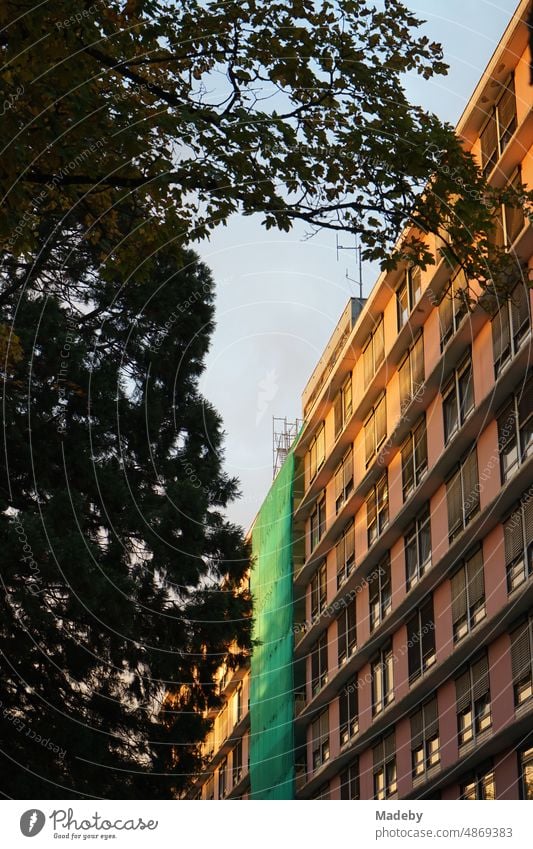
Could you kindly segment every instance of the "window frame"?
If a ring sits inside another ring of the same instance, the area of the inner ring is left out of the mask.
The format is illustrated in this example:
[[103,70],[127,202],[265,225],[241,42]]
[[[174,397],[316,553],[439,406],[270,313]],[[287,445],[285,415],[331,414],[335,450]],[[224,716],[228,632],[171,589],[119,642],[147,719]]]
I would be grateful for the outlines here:
[[315,772],[330,759],[329,719],[329,709],[327,706],[311,724],[311,752],[312,772]]
[[[417,488],[425,477],[428,471],[427,429],[425,412],[417,421],[409,433],[401,447],[400,451],[402,467],[402,490],[404,503]],[[406,469],[409,464],[413,472],[411,478],[406,480]],[[419,466],[417,463],[417,454],[422,448],[422,457]]]
[[[404,535],[404,547],[406,578],[406,588],[408,592],[421,578],[432,565],[431,532],[431,515],[429,501],[416,517],[408,528]],[[416,551],[416,567],[413,575],[409,575],[409,565],[408,548],[413,544]],[[422,542],[422,534],[427,528],[429,540],[427,548],[428,555],[423,560]]]
[[317,621],[327,604],[327,569],[326,560],[322,561],[312,578],[310,583],[311,593],[311,622]]
[[328,635],[326,628],[315,642],[310,652],[311,660],[311,687],[312,697],[316,696],[328,682],[329,678],[328,659]]
[[[386,468],[383,473],[371,488],[367,495],[365,500],[367,520],[367,544],[369,549],[373,544],[382,534],[388,525],[390,520],[389,509],[388,472]],[[380,496],[380,487],[382,487],[382,496]]]
[[391,569],[390,552],[388,552],[374,572],[372,578],[369,582],[369,613],[370,631],[371,633],[379,627],[392,610],[392,590]]
[[[376,400],[364,421],[365,466],[368,468],[386,440],[387,436],[387,415],[386,392],[384,389]],[[384,432],[378,432],[378,426],[382,419],[384,423]],[[383,404],[383,412],[380,411]]]
[[[406,622],[408,642],[408,668],[409,684],[411,685],[425,674],[436,662],[435,619],[433,597],[431,594],[419,604],[414,613]],[[413,669],[413,661],[416,661],[416,667]]]
[[365,389],[367,388],[379,368],[384,361],[385,357],[384,322],[383,315],[381,313],[373,330],[369,335],[367,341],[362,350],[363,372],[363,378]]
[[[371,663],[371,678],[372,716],[376,717],[382,713],[394,700],[394,660],[392,648],[392,644],[388,642],[380,650]],[[377,681],[380,686],[375,686]]]
[[[472,359],[470,348],[468,353],[453,371],[442,390],[442,402],[445,446],[455,436],[464,425],[475,409],[475,396]],[[470,377],[466,384],[470,388],[471,402],[469,408],[464,410],[464,400],[462,396],[462,380],[469,370]],[[454,415],[454,424],[450,430],[448,428],[446,411],[448,402],[452,403]]]

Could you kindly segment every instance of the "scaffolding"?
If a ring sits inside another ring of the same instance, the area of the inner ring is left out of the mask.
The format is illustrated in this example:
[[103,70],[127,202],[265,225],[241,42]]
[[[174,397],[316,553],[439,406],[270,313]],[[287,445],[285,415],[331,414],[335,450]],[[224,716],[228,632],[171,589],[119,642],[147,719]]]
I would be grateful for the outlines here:
[[302,423],[301,419],[297,419],[288,422],[287,417],[273,417],[272,421],[273,429],[273,436],[272,440],[273,450],[273,479],[276,477],[288,455],[292,445],[298,434]]

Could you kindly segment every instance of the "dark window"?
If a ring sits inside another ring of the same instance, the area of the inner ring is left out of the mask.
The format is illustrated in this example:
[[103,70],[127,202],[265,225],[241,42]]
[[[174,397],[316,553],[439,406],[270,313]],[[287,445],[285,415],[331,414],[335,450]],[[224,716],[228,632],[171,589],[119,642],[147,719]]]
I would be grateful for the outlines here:
[[315,477],[318,471],[323,464],[325,459],[325,426],[323,421],[319,427],[316,434],[312,440],[308,453],[309,475],[309,482],[311,483]]
[[382,738],[378,744],[373,747],[373,762],[374,800],[383,800],[391,797],[395,795],[397,791],[397,783],[395,733],[393,732],[387,736]]
[[349,681],[339,694],[340,737],[340,745],[343,746],[358,732],[358,684],[357,677]]
[[461,270],[455,276],[445,291],[439,303],[439,315],[441,346],[441,351],[457,331],[462,320],[469,311],[468,292],[468,283],[463,271]]
[[218,776],[218,799],[224,799],[227,793],[227,759],[224,759],[221,763],[219,767]]
[[494,772],[491,768],[476,771],[461,782],[460,798],[464,800],[496,800]]
[[404,359],[399,368],[400,406],[402,413],[405,411],[412,399],[416,397],[424,382],[424,354],[423,335],[421,332],[417,339],[409,349]]
[[454,641],[457,642],[465,636],[486,617],[483,555],[481,548],[465,559],[458,571],[451,576],[452,614]]
[[446,444],[449,440],[464,423],[474,408],[474,397],[472,367],[470,356],[456,369],[442,392],[443,398],[444,430]]
[[410,433],[402,447],[401,451],[402,467],[402,479],[403,497],[405,501],[412,492],[419,484],[423,478],[428,468],[427,452],[426,419],[424,414]]
[[406,583],[408,591],[419,580],[431,563],[431,548],[430,515],[429,504],[424,509],[409,528],[404,538],[406,569]]
[[519,706],[532,698],[533,694],[533,678],[532,674],[533,654],[533,621],[531,616],[511,633],[511,656],[515,706]]
[[533,452],[533,374],[525,384],[520,386],[518,390],[509,400],[506,406],[498,417],[498,424],[500,459],[502,483],[507,481],[511,477]]
[[503,365],[518,352],[531,327],[530,310],[530,291],[526,282],[520,281],[514,288],[509,299],[504,301],[492,321],[493,354],[495,374],[497,379]]
[[341,772],[340,777],[340,784],[341,800],[356,800],[360,798],[359,775],[359,766],[358,759],[355,759],[346,769]]
[[346,606],[337,619],[338,639],[338,665],[340,666],[352,655],[356,648],[356,605],[355,601],[351,601]]
[[436,659],[435,640],[435,626],[432,596],[427,601],[419,607],[413,617],[407,622],[408,658],[409,679],[411,683],[433,665]]
[[529,578],[533,572],[533,499],[525,494],[504,523],[505,556],[506,560],[508,592],[512,592]]
[[329,725],[328,708],[311,724],[312,754],[312,763],[313,771],[317,770],[322,764],[328,761],[330,756],[329,737]]
[[386,437],[387,430],[386,411],[386,397],[383,393],[370,413],[365,422],[364,428],[365,432],[365,460],[367,467],[375,454],[379,449]]
[[519,760],[521,787],[521,797],[525,800],[533,800],[533,747],[522,750],[519,754]]
[[354,478],[353,447],[350,447],[336,471],[335,476],[335,504],[337,514],[353,490]]
[[340,587],[343,582],[347,579],[353,568],[355,560],[355,526],[353,520],[344,531],[343,534],[336,544],[337,587]]
[[459,746],[475,742],[478,737],[492,726],[489,675],[488,660],[486,654],[474,663],[460,676],[455,680]]
[[398,289],[396,294],[397,302],[397,308],[398,330],[402,328],[420,297],[421,293],[421,268],[414,266],[406,269],[404,280]]
[[310,550],[313,551],[318,544],[324,533],[325,529],[326,505],[325,495],[322,495],[318,500],[312,513],[310,519]]
[[204,795],[205,800],[214,800],[214,777],[212,776],[207,779],[205,786],[205,797]]
[[474,444],[467,455],[460,463],[457,469],[446,484],[449,533],[449,541],[453,541],[471,521],[479,510],[479,495],[480,489],[478,479],[478,472],[476,448]]
[[492,171],[517,127],[516,102],[514,83],[514,75],[511,75],[506,82],[495,104],[490,111],[488,119],[480,134],[482,168],[486,176]]
[[440,763],[440,744],[437,700],[435,696],[419,709],[411,718],[411,736],[412,770],[413,779],[418,778]]
[[381,534],[388,524],[389,518],[388,483],[386,471],[372,488],[366,500],[367,516],[367,539],[369,548],[373,543]]
[[373,716],[380,713],[394,700],[394,688],[393,673],[394,661],[391,644],[387,644],[379,653],[371,665],[372,689],[372,708]]
[[364,377],[365,387],[369,384],[372,378],[384,359],[384,330],[383,317],[381,316],[377,323],[373,332],[369,337],[367,342],[363,350]]
[[370,627],[371,631],[375,629],[391,611],[392,604],[391,579],[391,568],[389,555],[388,554],[372,575],[369,581],[369,597],[370,619]]
[[311,655],[312,681],[312,690],[313,696],[317,694],[323,686],[327,683],[328,677],[328,655],[327,632],[324,632],[317,642],[312,650]]
[[242,738],[233,749],[232,763],[233,773],[233,787],[240,781],[242,774],[242,767],[243,763],[242,752]]
[[336,397],[334,404],[334,413],[335,439],[339,436],[345,426],[351,417],[352,411],[352,374],[350,373],[342,388]]
[[318,569],[311,582],[311,615],[313,620],[318,617],[325,607],[327,599],[327,577],[326,564],[324,561]]
[[314,800],[325,800],[330,798],[330,786],[328,781],[321,786],[313,797]]

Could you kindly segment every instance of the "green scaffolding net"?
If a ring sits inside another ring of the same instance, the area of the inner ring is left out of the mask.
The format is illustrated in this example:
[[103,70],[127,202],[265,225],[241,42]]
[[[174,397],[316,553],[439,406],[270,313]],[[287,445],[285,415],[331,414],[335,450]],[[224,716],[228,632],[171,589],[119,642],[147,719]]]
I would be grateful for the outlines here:
[[251,585],[254,601],[254,638],[259,642],[253,651],[251,663],[250,720],[250,765],[251,799],[294,799],[294,748],[293,613],[292,515],[295,459],[291,451],[279,472],[260,510],[252,531],[252,549],[255,560],[251,575]]

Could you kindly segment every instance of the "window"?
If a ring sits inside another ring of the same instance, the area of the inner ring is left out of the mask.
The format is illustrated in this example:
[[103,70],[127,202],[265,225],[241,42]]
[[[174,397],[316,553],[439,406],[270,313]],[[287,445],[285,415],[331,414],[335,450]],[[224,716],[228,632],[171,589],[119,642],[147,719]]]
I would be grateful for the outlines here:
[[336,397],[334,404],[334,416],[335,438],[337,438],[351,417],[352,413],[352,374],[350,373],[342,388]]
[[427,504],[408,530],[404,538],[406,570],[406,585],[408,590],[418,582],[431,563],[431,549],[430,516],[429,504]]
[[455,275],[448,287],[446,289],[439,303],[439,315],[441,351],[457,331],[462,320],[469,311],[468,292],[468,282],[463,271],[459,270]]
[[522,498],[504,524],[505,559],[506,557],[508,593],[512,592],[528,579],[533,572],[533,499],[525,493]]
[[492,171],[516,129],[517,124],[515,91],[514,86],[514,75],[510,75],[505,85],[495,104],[490,111],[488,119],[480,134],[482,168],[486,176]]
[[486,614],[483,557],[481,547],[476,552],[469,556],[451,578],[452,614],[454,641],[457,642],[469,633],[478,623],[484,619]]
[[492,333],[495,376],[498,378],[502,366],[518,352],[531,327],[530,312],[530,299],[529,288],[526,282],[520,281],[512,290],[510,298],[502,304],[492,321]]
[[335,506],[337,514],[353,490],[354,478],[353,449],[354,448],[350,447],[336,471],[335,476]]
[[330,798],[330,786],[328,781],[321,786],[313,797],[314,800],[325,800]]
[[372,575],[369,581],[370,630],[373,631],[391,611],[392,606],[391,577],[391,568],[389,554],[387,556]]
[[427,448],[426,425],[426,419],[424,414],[415,427],[410,433],[403,445],[401,450],[402,470],[402,481],[403,497],[405,501],[413,491],[419,484],[423,478],[428,468]]
[[381,740],[377,745],[373,747],[373,762],[374,796],[374,800],[385,800],[395,795],[397,791],[397,779],[395,749],[395,733],[393,732]]
[[365,435],[365,461],[367,466],[386,438],[387,429],[386,412],[386,397],[384,392],[373,408],[366,420],[364,425]]
[[205,786],[205,797],[204,795],[205,800],[214,800],[214,777],[210,776],[207,780]]
[[356,605],[355,601],[351,601],[346,606],[337,619],[338,647],[338,663],[339,667],[352,655],[356,648]]
[[404,280],[398,289],[396,294],[397,302],[397,308],[398,330],[402,328],[420,297],[421,293],[421,268],[412,266],[406,270]]
[[407,623],[409,682],[416,679],[434,664],[436,659],[435,638],[435,626],[432,596],[426,602],[419,607],[414,615]]
[[519,753],[519,761],[521,784],[521,793],[522,799],[529,800],[533,800],[533,748],[527,748]]
[[358,682],[357,677],[349,681],[339,694],[340,732],[340,746],[345,745],[358,731]]
[[435,696],[420,708],[411,718],[411,736],[412,770],[413,779],[418,778],[440,763],[440,748],[438,714],[437,699]]
[[313,771],[315,771],[323,764],[329,760],[330,753],[329,742],[329,725],[328,708],[311,724],[312,752],[312,761]]
[[323,493],[318,500],[311,514],[310,521],[310,550],[313,551],[318,544],[324,533],[325,529],[326,498]]
[[471,776],[461,783],[461,794],[460,798],[464,800],[496,800],[495,789],[494,771],[490,768],[485,770],[479,770]]
[[472,366],[469,354],[467,359],[456,369],[442,392],[443,398],[444,427],[445,443],[449,440],[464,423],[474,408],[474,398]]
[[328,657],[327,632],[324,632],[315,645],[311,653],[312,683],[312,692],[313,696],[317,694],[323,686],[327,683],[328,677]]
[[371,665],[372,689],[372,711],[374,716],[382,712],[394,699],[393,672],[394,661],[391,644],[389,642],[380,652],[378,656]]
[[533,621],[531,616],[511,633],[511,651],[512,673],[514,690],[515,706],[518,707],[533,697],[533,678],[532,674],[533,654]]
[[221,763],[219,767],[218,774],[218,799],[224,799],[227,793],[227,759],[225,758]]
[[381,315],[373,332],[369,337],[363,351],[364,379],[365,388],[367,387],[375,373],[384,360],[384,329],[383,318]]
[[355,560],[355,523],[351,521],[336,544],[337,587],[340,587],[350,574],[353,568]]
[[242,685],[239,685],[235,693],[234,700],[234,722],[237,723],[241,720],[243,715],[242,694]]
[[450,543],[468,525],[479,510],[479,491],[477,457],[475,445],[473,445],[466,457],[462,460],[453,475],[446,483],[449,533]]
[[326,606],[327,596],[327,577],[326,564],[325,562],[320,565],[311,582],[311,617],[313,621],[317,618]]
[[359,766],[358,759],[355,759],[340,775],[340,786],[341,800],[357,800],[360,798],[359,775]]
[[373,543],[381,534],[388,524],[389,516],[388,487],[387,473],[386,471],[372,488],[366,500],[367,522],[367,539],[369,548]]
[[492,233],[492,245],[489,249],[489,262],[491,257],[491,248],[510,248],[522,230],[525,221],[523,207],[520,199],[521,195],[522,178],[520,168],[517,168],[513,176],[507,185],[506,189],[513,201],[500,206],[494,217],[494,225]]
[[416,397],[424,383],[424,352],[423,335],[421,332],[417,339],[409,349],[399,367],[400,406],[402,413],[405,411],[412,399]]
[[243,758],[242,757],[242,738],[234,748],[232,758],[233,776],[232,783],[234,787],[240,780],[242,775]]
[[500,460],[502,483],[506,482],[518,469],[533,452],[533,373],[525,385],[521,385],[518,390],[511,398],[502,412],[498,417],[498,425]]
[[473,664],[455,681],[458,729],[458,738],[459,746],[475,742],[478,736],[490,728],[492,723],[491,712],[488,658],[485,654],[477,662]]
[[311,443],[308,453],[309,483],[313,481],[318,471],[323,464],[325,459],[325,425],[322,421]]

